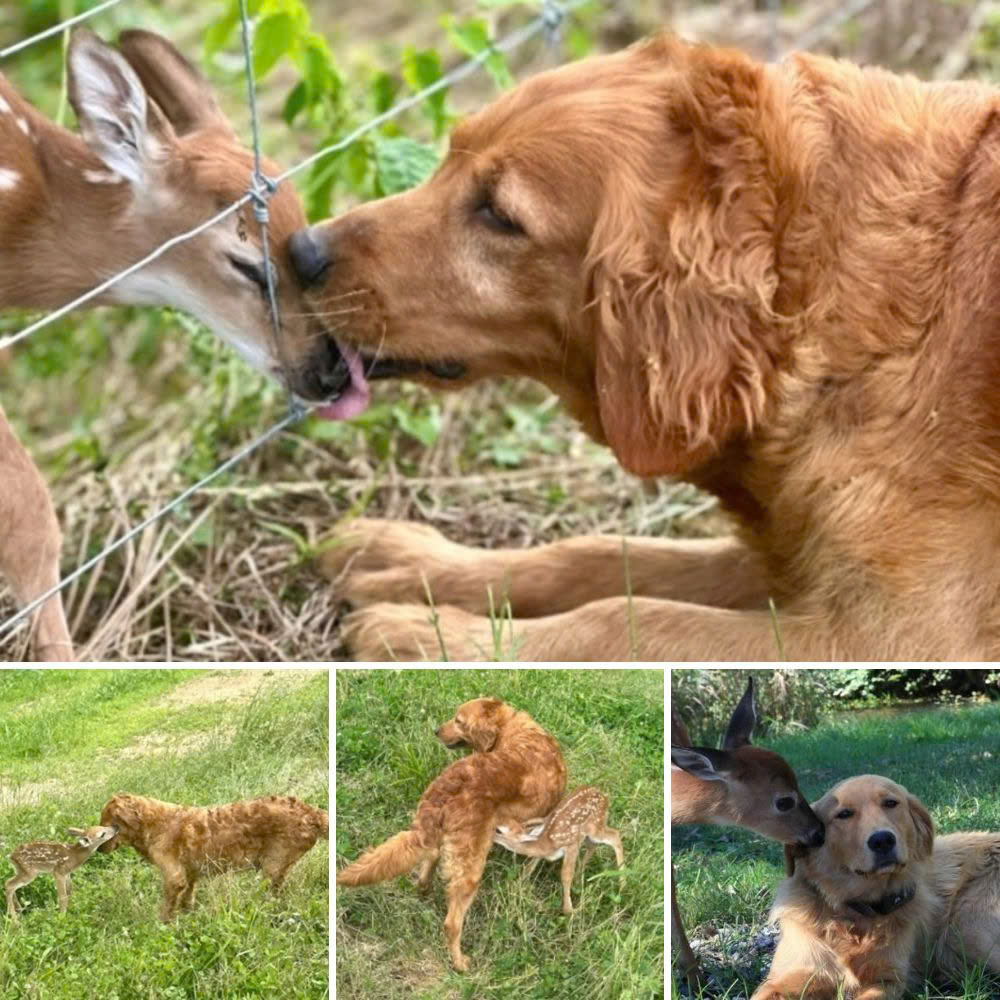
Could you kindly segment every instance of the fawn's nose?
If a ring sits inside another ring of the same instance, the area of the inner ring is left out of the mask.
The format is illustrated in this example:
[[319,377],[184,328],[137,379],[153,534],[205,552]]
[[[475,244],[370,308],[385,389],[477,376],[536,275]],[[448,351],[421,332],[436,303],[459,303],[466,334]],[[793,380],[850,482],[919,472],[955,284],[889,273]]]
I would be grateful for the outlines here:
[[891,831],[883,830],[874,833],[868,838],[867,845],[876,855],[883,855],[888,853],[894,849],[896,845],[896,837]]
[[311,228],[305,228],[294,233],[289,239],[288,249],[292,265],[300,284],[304,288],[312,287],[321,281],[331,266],[332,261],[325,249],[323,242],[318,239]]

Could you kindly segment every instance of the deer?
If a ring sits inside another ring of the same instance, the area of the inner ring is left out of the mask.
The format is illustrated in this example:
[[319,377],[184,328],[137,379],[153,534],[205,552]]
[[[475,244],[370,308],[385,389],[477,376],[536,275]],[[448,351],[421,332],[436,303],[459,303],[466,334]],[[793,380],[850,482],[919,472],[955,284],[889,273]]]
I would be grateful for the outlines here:
[[[758,719],[754,704],[754,686],[752,676],[730,719],[720,750],[693,746],[684,722],[672,710],[671,783],[671,825],[690,824],[739,825],[785,845],[820,846],[824,841],[825,827],[801,794],[795,775],[788,763],[777,753],[750,744]],[[676,878],[671,864],[671,907],[672,943],[680,971],[696,993],[706,984],[683,927],[676,899]]]
[[552,861],[562,859],[561,877],[562,885],[562,913],[567,916],[574,912],[570,891],[581,846],[587,844],[579,866],[582,871],[597,845],[606,844],[614,848],[617,868],[624,864],[624,856],[619,832],[607,826],[608,799],[597,787],[584,786],[565,796],[548,817],[534,818],[522,823],[513,821],[497,828],[493,842],[515,853],[534,858],[528,868],[529,873],[540,859]]
[[[204,78],[165,37],[143,30],[126,30],[112,47],[84,28],[75,30],[67,50],[68,97],[79,122],[79,135],[55,124],[24,100],[0,73],[0,308],[46,309],[61,306],[146,256],[161,244],[207,221],[248,192],[254,171],[254,155],[243,146]],[[270,197],[268,252],[282,325],[277,336],[272,322],[260,229],[250,203],[197,236],[179,243],[90,301],[94,304],[167,306],[193,314],[239,353],[253,367],[280,382],[305,403],[325,403],[315,411],[321,416],[350,416],[359,406],[345,359],[321,323],[307,313],[285,244],[306,222],[301,200],[289,183],[281,183]],[[61,535],[53,503],[42,476],[0,408],[0,570],[21,606],[33,602],[58,584]],[[32,635],[36,659],[74,659],[74,650],[59,594],[48,598],[33,614]],[[263,173],[275,177],[279,169],[267,159],[261,161]]]
[[94,826],[86,829],[69,828],[68,834],[76,838],[75,843],[67,844],[45,841],[34,841],[20,846],[9,856],[16,873],[5,883],[8,915],[14,922],[23,908],[17,900],[16,890],[31,883],[39,874],[48,873],[53,875],[56,883],[60,911],[66,913],[70,888],[70,874],[84,863],[101,845],[111,840],[119,832],[116,826]]

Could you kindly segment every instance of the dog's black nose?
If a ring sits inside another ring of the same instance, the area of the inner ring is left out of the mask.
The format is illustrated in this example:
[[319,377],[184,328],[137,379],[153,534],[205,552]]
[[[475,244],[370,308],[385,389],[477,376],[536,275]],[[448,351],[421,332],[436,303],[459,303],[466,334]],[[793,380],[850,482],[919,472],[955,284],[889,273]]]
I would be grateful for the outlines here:
[[307,228],[295,232],[289,239],[288,248],[292,265],[302,287],[307,288],[316,284],[324,277],[332,262],[325,250],[322,242],[316,238],[311,229]]
[[896,837],[892,832],[883,830],[884,831],[877,831],[868,838],[867,845],[875,854],[884,854],[894,849],[896,845]]

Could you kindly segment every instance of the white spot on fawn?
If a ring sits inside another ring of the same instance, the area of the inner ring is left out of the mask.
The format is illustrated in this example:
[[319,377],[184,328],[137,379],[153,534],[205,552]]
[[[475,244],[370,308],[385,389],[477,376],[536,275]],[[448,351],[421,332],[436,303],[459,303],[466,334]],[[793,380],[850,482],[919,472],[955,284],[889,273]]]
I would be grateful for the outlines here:
[[111,171],[84,170],[83,175],[84,179],[93,184],[110,184],[123,182],[124,178],[120,175]]
[[14,188],[20,179],[20,174],[14,170],[0,167],[0,191],[10,190]]
[[29,135],[29,128],[28,123],[26,119],[22,117],[17,117],[17,125],[25,135]]
[[6,113],[10,113],[11,109],[7,101],[0,95],[0,114]]

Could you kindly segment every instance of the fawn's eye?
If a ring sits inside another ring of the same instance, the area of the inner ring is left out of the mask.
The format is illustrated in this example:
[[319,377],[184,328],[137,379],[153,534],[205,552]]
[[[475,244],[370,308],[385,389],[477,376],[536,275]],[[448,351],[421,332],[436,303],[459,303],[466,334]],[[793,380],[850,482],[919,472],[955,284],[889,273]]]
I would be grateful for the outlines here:
[[228,255],[229,262],[233,268],[245,278],[254,283],[263,294],[267,294],[267,281],[263,265],[249,260],[231,255]]
[[795,805],[795,799],[791,796],[781,796],[775,800],[775,808],[780,812],[787,812],[793,809]]

